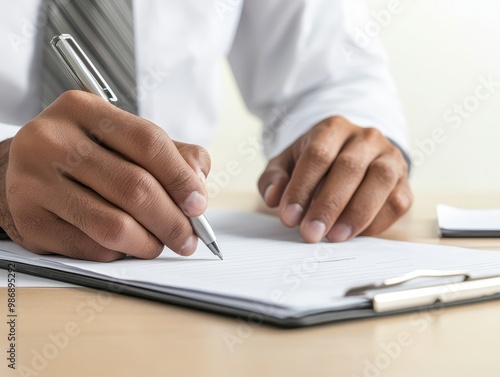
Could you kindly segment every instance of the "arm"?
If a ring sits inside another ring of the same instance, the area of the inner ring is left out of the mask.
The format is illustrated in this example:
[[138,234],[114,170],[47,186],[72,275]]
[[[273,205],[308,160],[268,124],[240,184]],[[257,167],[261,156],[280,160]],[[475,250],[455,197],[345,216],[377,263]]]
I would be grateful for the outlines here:
[[238,32],[229,59],[248,108],[264,121],[263,143],[266,154],[272,158],[258,185],[267,205],[278,206],[281,219],[286,226],[300,225],[301,234],[307,241],[314,242],[326,236],[333,241],[348,239],[358,234],[375,234],[386,228],[407,210],[411,202],[411,194],[406,178],[408,168],[401,150],[393,144],[406,148],[406,130],[399,100],[388,70],[387,61],[378,41],[374,39],[365,48],[357,47],[355,39],[358,25],[364,26],[363,20],[367,20],[367,10],[354,0],[320,1],[294,0],[270,1],[256,0],[245,3]]

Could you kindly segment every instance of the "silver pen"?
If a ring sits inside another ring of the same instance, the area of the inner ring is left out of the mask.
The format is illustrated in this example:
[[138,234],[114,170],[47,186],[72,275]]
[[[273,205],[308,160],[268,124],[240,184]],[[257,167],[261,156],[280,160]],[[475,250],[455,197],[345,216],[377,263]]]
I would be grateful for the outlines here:
[[[99,96],[108,102],[113,103],[117,101],[117,97],[85,53],[71,35],[67,34],[61,34],[53,38],[50,43],[79,87],[83,90]],[[222,260],[223,258],[216,240],[214,232],[205,216],[201,216],[189,218],[195,232],[204,244],[209,248],[211,252]]]

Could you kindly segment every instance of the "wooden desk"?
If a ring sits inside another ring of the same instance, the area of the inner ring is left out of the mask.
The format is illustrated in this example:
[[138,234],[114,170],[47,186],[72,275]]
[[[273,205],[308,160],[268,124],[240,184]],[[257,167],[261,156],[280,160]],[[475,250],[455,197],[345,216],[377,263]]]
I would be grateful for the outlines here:
[[[250,326],[244,321],[118,295],[106,297],[96,290],[61,288],[19,288],[17,292],[18,334],[17,367],[23,365],[32,370],[34,376],[245,376],[371,376],[499,376],[500,369],[500,302],[493,302],[370,320],[353,321],[297,330],[285,330],[259,325]],[[382,235],[387,238],[458,245],[487,249],[500,249],[500,240],[438,240],[436,231],[435,204],[440,201],[465,206],[500,205],[500,195],[419,195],[411,213]],[[0,332],[1,355],[0,376],[19,376],[6,367],[6,336],[5,309],[2,309]],[[239,208],[254,210],[260,205],[251,193],[245,200],[225,197],[220,206],[230,207],[237,202]],[[6,308],[6,289],[0,291],[0,307]],[[34,356],[44,352],[54,358],[45,361]],[[238,340],[230,348],[225,342],[229,338]],[[74,336],[60,335],[67,327]],[[54,339],[49,334],[59,334],[59,347]]]

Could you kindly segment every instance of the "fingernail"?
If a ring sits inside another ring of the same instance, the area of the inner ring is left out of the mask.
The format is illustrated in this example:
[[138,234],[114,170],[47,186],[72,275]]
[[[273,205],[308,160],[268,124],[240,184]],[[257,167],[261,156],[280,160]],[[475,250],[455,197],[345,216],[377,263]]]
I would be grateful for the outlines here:
[[273,187],[275,187],[271,184],[265,189],[264,196],[264,201],[267,203],[269,203],[269,196],[271,192]]
[[301,219],[303,211],[302,207],[298,204],[289,204],[285,209],[283,213],[283,217],[285,222],[287,226],[293,227],[298,225]]
[[179,251],[179,254],[183,256],[187,256],[192,255],[195,251],[197,247],[198,238],[196,236],[192,235],[186,240],[186,241]]
[[324,222],[316,220],[306,223],[304,226],[303,232],[311,241],[312,242],[318,242],[322,240],[324,236],[326,230],[326,226]]
[[197,191],[193,191],[187,198],[184,203],[184,210],[187,215],[192,216],[197,216],[203,213],[206,207],[207,203],[206,198]]
[[348,225],[342,223],[338,223],[333,226],[328,235],[328,239],[333,242],[342,242],[346,241],[351,237],[352,233],[352,229],[353,228]]

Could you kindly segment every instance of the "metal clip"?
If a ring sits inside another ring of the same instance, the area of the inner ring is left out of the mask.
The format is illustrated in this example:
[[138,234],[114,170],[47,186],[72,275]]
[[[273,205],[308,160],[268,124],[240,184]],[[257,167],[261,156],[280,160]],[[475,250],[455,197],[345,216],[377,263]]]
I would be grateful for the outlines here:
[[365,295],[367,291],[371,290],[382,289],[402,285],[402,284],[415,279],[428,277],[433,278],[441,278],[463,276],[463,282],[471,278],[465,271],[450,271],[428,270],[417,270],[395,278],[391,278],[378,282],[372,284],[354,287],[348,290],[345,294],[345,296],[354,296]]
[[116,102],[117,98],[113,91],[81,48],[71,35],[67,34],[62,34],[53,38],[50,43],[56,52],[62,59],[66,68],[82,90],[100,95],[104,99],[110,102]]

